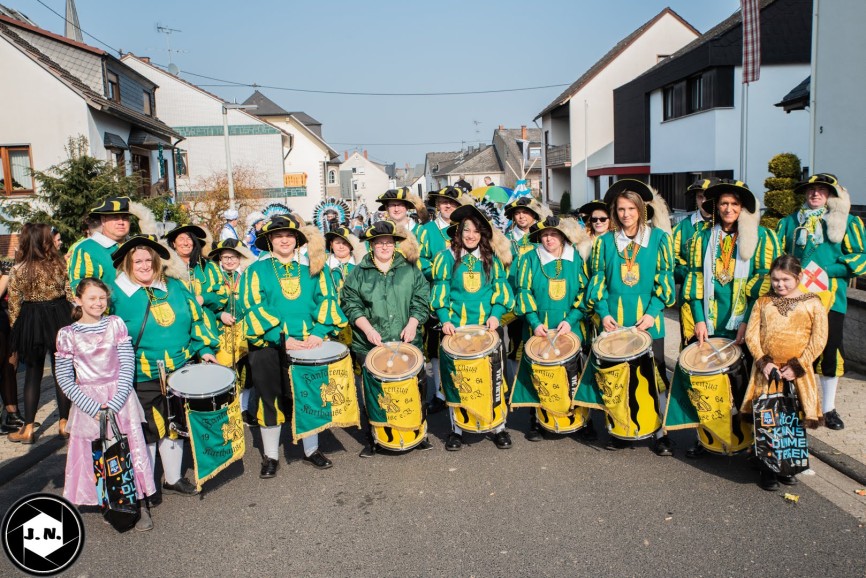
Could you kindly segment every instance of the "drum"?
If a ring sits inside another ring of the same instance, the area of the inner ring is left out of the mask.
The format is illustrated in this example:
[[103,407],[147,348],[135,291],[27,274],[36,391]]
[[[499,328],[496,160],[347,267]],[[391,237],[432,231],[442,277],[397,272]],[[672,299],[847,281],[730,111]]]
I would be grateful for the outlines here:
[[167,381],[167,395],[169,411],[169,429],[182,437],[189,437],[185,410],[208,412],[220,409],[234,401],[236,394],[236,376],[232,369],[218,364],[204,363],[202,364],[189,364],[171,374]]
[[427,435],[427,425],[422,408],[423,402],[419,378],[424,368],[424,356],[421,350],[409,343],[389,342],[369,350],[364,363],[364,390],[367,412],[375,442],[385,449],[396,451],[406,451],[421,443]]
[[537,410],[537,417],[541,426],[551,432],[561,434],[571,433],[585,426],[590,410],[585,407],[573,407],[572,400],[577,389],[581,367],[581,341],[573,332],[557,335],[556,340],[535,336],[527,340],[523,351],[532,367],[532,381],[538,395],[540,405]]
[[329,365],[345,358],[349,355],[349,350],[347,346],[341,343],[334,341],[324,341],[320,346],[311,349],[293,350],[287,351],[290,364],[312,366],[325,365]]
[[[674,399],[674,387],[680,395],[683,388],[697,416],[699,442],[708,451],[723,455],[733,455],[748,449],[754,442],[753,426],[738,413],[748,384],[749,374],[743,351],[733,340],[721,337],[712,337],[701,347],[696,342],[683,349],[679,357],[670,399]],[[668,415],[664,423],[668,427]]]
[[441,379],[447,402],[454,410],[455,425],[466,431],[481,433],[492,431],[504,423],[507,414],[506,393],[503,387],[503,359],[501,343],[498,333],[482,325],[468,325],[459,327],[454,335],[444,336],[441,343],[440,373],[451,377],[452,387],[446,387],[447,379]]
[[602,400],[602,406],[606,413],[608,430],[610,436],[625,440],[641,440],[653,436],[662,426],[658,388],[659,378],[652,354],[652,337],[646,332],[633,327],[608,333],[602,333],[594,341],[591,348],[591,360],[584,372],[594,371],[594,379]]

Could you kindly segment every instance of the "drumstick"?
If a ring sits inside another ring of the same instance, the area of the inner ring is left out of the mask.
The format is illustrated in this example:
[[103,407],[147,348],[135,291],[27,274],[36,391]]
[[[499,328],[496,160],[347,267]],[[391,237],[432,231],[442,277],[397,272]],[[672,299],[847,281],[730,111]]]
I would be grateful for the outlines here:
[[167,393],[166,380],[165,364],[163,360],[158,360],[157,365],[160,379],[161,393],[165,397]]
[[705,343],[708,343],[713,350],[712,354],[706,356],[702,356],[702,360],[705,364],[707,362],[712,358],[717,358],[722,362],[725,360],[721,353],[735,344],[734,340],[725,345],[720,348],[715,347],[708,339]]

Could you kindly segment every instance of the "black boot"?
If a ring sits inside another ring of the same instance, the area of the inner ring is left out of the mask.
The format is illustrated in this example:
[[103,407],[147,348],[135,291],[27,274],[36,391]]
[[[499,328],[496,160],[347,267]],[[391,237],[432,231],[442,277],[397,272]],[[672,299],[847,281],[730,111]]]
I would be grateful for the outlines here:
[[544,440],[543,435],[541,431],[539,421],[534,413],[530,418],[530,422],[529,429],[525,437],[529,441],[534,442],[538,442]]
[[3,416],[2,420],[0,420],[0,434],[5,435],[19,430],[25,423],[18,412],[8,413],[7,411]]

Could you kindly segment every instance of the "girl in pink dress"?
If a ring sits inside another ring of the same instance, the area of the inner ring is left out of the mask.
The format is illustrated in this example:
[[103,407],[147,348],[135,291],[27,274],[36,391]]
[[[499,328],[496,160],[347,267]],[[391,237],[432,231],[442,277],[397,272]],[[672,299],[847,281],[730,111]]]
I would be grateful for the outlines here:
[[[93,468],[91,442],[99,438],[98,412],[109,408],[115,412],[119,428],[128,438],[139,501],[156,493],[153,471],[141,424],[145,421],[144,413],[136,395],[131,395],[135,370],[134,350],[125,325],[118,316],[103,316],[108,302],[109,290],[103,282],[94,278],[84,278],[76,288],[75,306],[72,316],[74,324],[61,328],[57,337],[56,366],[58,384],[73,404],[68,424],[69,440],[65,478],[64,497],[78,505],[100,505]],[[153,525],[147,506],[141,508],[141,518],[135,528],[141,531],[152,529]]]

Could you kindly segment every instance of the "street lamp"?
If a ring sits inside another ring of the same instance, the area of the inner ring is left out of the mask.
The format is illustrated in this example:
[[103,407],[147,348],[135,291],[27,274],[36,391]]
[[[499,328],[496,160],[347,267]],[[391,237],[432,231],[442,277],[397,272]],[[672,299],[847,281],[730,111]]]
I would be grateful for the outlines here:
[[228,184],[228,188],[230,205],[230,209],[235,210],[235,201],[233,175],[230,148],[227,115],[228,110],[252,110],[257,109],[257,105],[251,105],[228,103],[223,103],[222,107],[224,134],[227,168]]

